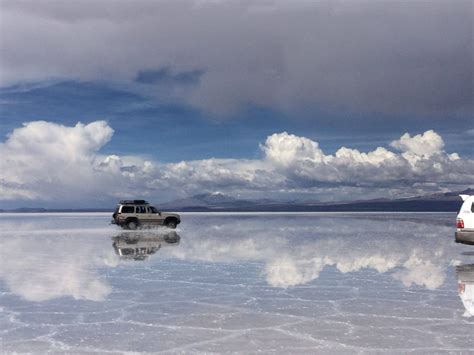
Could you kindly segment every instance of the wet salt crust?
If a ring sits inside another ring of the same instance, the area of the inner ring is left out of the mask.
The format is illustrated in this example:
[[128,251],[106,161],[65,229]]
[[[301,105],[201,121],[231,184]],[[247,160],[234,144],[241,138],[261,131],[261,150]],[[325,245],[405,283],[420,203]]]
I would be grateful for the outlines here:
[[127,233],[109,224],[110,214],[0,214],[0,308],[0,346],[4,353],[20,352],[43,353],[48,351],[102,353],[146,352],[185,353],[336,353],[373,352],[395,353],[474,352],[474,248],[453,243],[455,214],[354,213],[250,214],[182,214],[183,222],[174,233],[162,228]]

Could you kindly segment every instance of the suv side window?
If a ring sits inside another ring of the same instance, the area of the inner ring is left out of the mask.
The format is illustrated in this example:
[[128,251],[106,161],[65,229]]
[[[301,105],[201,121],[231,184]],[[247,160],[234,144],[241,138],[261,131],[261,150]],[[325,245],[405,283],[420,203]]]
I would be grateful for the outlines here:
[[146,213],[146,207],[144,206],[136,206],[136,213]]
[[149,212],[150,213],[154,213],[154,214],[158,213],[158,211],[155,207],[151,206],[149,208],[148,206]]
[[122,206],[121,213],[134,213],[134,206]]

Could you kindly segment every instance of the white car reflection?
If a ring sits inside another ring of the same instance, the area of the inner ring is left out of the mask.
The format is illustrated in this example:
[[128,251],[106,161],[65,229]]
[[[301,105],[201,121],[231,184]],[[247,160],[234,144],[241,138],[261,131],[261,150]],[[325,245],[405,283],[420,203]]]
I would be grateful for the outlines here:
[[132,232],[125,232],[112,238],[113,242],[113,247],[117,255],[123,260],[136,260],[138,261],[147,259],[150,256],[156,253],[162,246],[167,245],[167,246],[179,244],[180,236],[174,231],[164,234]]
[[474,264],[468,264],[466,265],[461,265],[456,267],[456,272],[458,283],[458,292],[461,299],[466,310],[464,314],[465,317],[470,317],[474,315]]

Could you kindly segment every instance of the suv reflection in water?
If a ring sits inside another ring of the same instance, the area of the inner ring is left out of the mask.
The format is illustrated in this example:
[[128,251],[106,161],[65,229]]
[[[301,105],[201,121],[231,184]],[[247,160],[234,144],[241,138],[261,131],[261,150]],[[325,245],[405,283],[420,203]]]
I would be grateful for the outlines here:
[[117,255],[123,260],[136,260],[138,261],[147,259],[151,255],[155,254],[163,245],[168,246],[178,245],[181,237],[175,232],[173,231],[165,234],[131,232],[125,232],[112,238],[113,242],[113,247]]
[[465,317],[469,317],[474,316],[474,264],[467,264],[465,265],[461,265],[456,267],[456,272],[458,283],[458,292],[461,299],[466,310],[464,314]]

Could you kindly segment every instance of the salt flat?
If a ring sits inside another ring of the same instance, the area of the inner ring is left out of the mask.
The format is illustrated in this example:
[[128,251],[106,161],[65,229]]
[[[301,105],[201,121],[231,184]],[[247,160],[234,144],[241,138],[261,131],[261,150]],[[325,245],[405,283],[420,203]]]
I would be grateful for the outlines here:
[[455,244],[453,240],[455,214],[365,213],[243,214],[183,214],[183,222],[174,233],[162,228],[129,233],[109,224],[110,214],[0,214],[0,293],[0,346],[3,352],[132,353],[352,353],[356,352],[393,353],[474,352],[474,247]]

